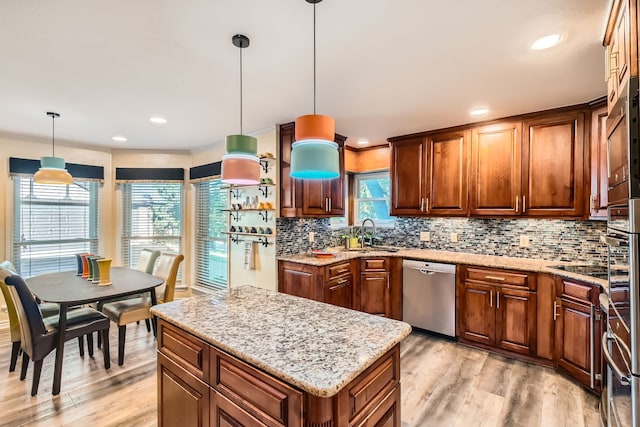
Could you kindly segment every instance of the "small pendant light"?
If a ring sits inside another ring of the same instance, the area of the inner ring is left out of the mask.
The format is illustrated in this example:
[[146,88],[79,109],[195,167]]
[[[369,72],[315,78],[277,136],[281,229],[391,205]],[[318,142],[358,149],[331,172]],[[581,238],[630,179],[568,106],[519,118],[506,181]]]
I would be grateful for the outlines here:
[[295,121],[295,141],[292,145],[290,177],[304,179],[334,179],[340,177],[340,170],[338,146],[334,141],[335,135],[335,121],[331,116],[316,115],[316,12],[315,5],[323,0],[305,0],[314,5],[313,34],[314,103],[314,114],[300,116]]
[[240,49],[240,134],[236,135],[228,135],[226,138],[226,154],[222,157],[221,174],[221,181],[224,183],[240,185],[252,185],[260,183],[260,163],[257,154],[257,139],[253,137],[242,134],[242,97],[243,93],[242,88],[242,50],[250,45],[250,39],[244,35],[238,34],[232,37],[232,44]]
[[73,178],[65,168],[66,164],[64,159],[60,157],[55,157],[55,119],[61,116],[57,113],[53,112],[47,112],[46,115],[52,118],[52,157],[47,156],[41,157],[41,166],[35,174],[33,178],[34,182],[40,184],[46,184],[69,185],[73,184]]

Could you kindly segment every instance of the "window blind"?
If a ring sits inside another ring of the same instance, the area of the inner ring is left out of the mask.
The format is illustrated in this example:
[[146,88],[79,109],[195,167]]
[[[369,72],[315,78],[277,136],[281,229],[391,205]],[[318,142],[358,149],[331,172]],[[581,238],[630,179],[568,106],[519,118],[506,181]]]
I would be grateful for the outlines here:
[[[182,253],[182,249],[183,187],[181,183],[150,182],[132,183],[121,184],[123,203],[122,202],[123,212],[122,249],[123,263],[134,268],[142,249],[154,249],[163,252]],[[181,264],[178,277],[181,277]]]
[[53,272],[77,270],[75,253],[98,252],[99,222],[99,209],[98,202],[99,182],[76,180],[72,186],[34,184],[32,176],[13,176],[14,211],[13,234],[13,261],[20,275],[26,277]]
[[220,232],[228,230],[228,216],[220,211],[227,207],[228,192],[222,186],[220,179],[208,179],[194,184],[195,192],[195,284],[216,289],[225,289],[228,285],[227,236]]

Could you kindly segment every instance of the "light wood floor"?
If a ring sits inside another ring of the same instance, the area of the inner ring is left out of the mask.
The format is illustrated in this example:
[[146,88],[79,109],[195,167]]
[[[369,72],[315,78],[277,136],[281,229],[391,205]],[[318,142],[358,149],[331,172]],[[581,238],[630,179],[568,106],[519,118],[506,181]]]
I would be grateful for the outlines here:
[[[402,426],[544,426],[598,427],[597,398],[550,369],[515,361],[440,339],[414,333],[403,342],[401,349],[402,381]],[[142,324],[128,326],[125,365],[117,367],[117,328],[111,328],[112,367],[108,372],[103,369],[101,353],[97,352],[93,358],[80,358],[76,341],[67,343],[61,392],[59,396],[50,396],[54,354],[45,359],[38,396],[32,398],[29,394],[32,372],[30,368],[25,382],[19,381],[19,364],[16,372],[8,373],[10,340],[7,328],[0,328],[0,426],[156,426],[156,368],[155,341]]]

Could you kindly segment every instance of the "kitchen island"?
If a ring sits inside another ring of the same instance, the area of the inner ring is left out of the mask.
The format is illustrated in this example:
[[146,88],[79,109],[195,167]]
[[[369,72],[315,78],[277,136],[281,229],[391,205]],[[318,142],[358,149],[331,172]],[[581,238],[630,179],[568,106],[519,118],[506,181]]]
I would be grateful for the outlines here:
[[151,312],[159,318],[158,341],[158,422],[160,426],[276,425],[293,426],[389,425],[400,426],[400,381],[399,344],[412,330],[408,324],[318,302],[248,286],[158,305]]

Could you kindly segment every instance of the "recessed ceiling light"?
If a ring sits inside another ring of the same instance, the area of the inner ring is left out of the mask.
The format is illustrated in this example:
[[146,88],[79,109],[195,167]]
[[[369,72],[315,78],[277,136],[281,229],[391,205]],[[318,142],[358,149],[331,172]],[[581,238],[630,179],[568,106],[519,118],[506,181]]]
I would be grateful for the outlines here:
[[470,111],[471,116],[472,115],[475,116],[487,114],[489,110],[486,108],[477,108]]
[[112,137],[112,140],[118,142],[127,142],[127,138],[124,136],[120,135],[116,135]]
[[161,124],[159,125],[165,124],[167,123],[167,119],[164,119],[166,118],[155,116],[157,117],[152,117],[148,120],[152,123],[155,124]]
[[531,49],[536,50],[542,50],[550,48],[556,46],[562,39],[561,34],[551,34],[538,39],[531,44]]
[[369,144],[369,141],[367,139],[361,138],[362,139],[358,139],[358,144],[361,145],[365,145]]

